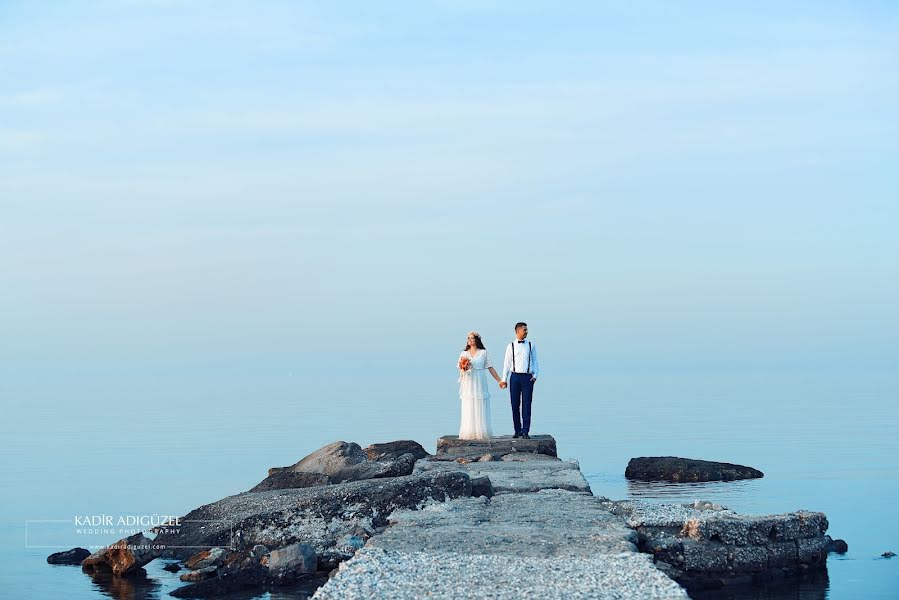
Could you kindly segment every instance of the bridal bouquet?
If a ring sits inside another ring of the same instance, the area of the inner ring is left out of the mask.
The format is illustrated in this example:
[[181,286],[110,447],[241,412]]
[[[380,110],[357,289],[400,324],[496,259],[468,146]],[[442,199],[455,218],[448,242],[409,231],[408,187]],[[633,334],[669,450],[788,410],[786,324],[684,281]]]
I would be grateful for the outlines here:
[[460,371],[458,381],[460,384],[462,381],[462,376],[464,375],[465,371],[469,370],[471,361],[468,357],[464,357],[464,356],[459,359],[458,367]]

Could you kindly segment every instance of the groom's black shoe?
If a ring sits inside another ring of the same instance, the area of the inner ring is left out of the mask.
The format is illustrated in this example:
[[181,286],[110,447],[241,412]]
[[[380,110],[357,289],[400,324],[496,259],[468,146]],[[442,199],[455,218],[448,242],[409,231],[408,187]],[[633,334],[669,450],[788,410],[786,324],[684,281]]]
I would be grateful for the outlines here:
[[518,438],[522,437],[522,434],[518,433],[520,432],[515,432],[513,436],[513,438]]
[[529,434],[525,433],[524,433],[520,436],[524,439],[530,439]]

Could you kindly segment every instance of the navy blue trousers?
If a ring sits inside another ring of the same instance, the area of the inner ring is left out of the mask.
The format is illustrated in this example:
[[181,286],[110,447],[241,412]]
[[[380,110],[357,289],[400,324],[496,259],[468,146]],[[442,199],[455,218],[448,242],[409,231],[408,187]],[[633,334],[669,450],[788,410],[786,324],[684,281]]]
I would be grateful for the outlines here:
[[515,433],[520,434],[529,434],[531,419],[531,410],[534,384],[531,380],[532,375],[527,373],[511,373],[509,383],[512,410]]

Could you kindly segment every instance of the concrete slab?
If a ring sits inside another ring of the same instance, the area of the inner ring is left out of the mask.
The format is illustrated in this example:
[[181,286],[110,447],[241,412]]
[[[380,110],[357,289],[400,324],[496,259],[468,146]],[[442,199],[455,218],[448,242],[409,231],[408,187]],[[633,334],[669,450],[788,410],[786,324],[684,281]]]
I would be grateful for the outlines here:
[[577,461],[555,461],[545,460],[520,462],[512,461],[475,462],[462,464],[451,462],[420,460],[415,465],[414,474],[443,471],[466,471],[471,478],[486,476],[490,478],[495,494],[535,492],[544,489],[559,489],[592,494],[590,487],[580,470]]

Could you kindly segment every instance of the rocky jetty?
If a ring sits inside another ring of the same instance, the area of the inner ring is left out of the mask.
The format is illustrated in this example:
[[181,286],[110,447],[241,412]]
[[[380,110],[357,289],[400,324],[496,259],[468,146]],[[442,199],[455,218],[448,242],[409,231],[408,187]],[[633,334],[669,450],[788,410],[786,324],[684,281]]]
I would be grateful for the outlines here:
[[[464,472],[474,479],[488,477],[495,491],[494,497],[462,497],[443,503],[434,503],[417,510],[398,510],[389,517],[390,527],[371,539],[352,559],[341,564],[338,573],[316,592],[314,598],[324,600],[366,599],[373,597],[408,599],[425,597],[515,599],[535,597],[556,598],[687,599],[685,590],[654,566],[651,556],[638,552],[636,533],[594,497],[576,462],[556,459],[554,439],[550,445],[543,436],[542,447],[552,450],[549,460],[502,461],[507,453],[518,453],[508,440],[438,444],[438,454],[416,463],[416,473]],[[493,460],[477,459],[492,454]],[[469,460],[455,462],[461,455]]]
[[667,457],[646,457],[632,458],[627,465],[625,472],[625,477],[632,480],[649,481],[690,482],[729,481],[763,477],[763,472],[750,467],[728,463],[682,458],[669,456]]
[[[179,524],[154,527],[155,540],[138,533],[84,558],[81,564],[88,573],[102,568],[123,577],[137,577],[146,563],[158,557],[181,560],[165,568],[178,572],[185,585],[171,593],[177,597],[215,597],[241,590],[301,585],[320,599],[448,597],[522,598],[531,596],[635,599],[688,598],[684,587],[696,589],[790,577],[824,567],[827,552],[845,547],[826,536],[826,516],[808,511],[760,517],[743,516],[709,502],[677,507],[595,497],[576,460],[560,460],[552,436],[535,436],[528,440],[503,437],[478,442],[447,436],[439,439],[434,456],[410,439],[365,447],[342,440],[319,449],[290,466],[270,469],[267,477],[251,490],[198,507],[179,519]],[[50,556],[47,561],[76,561],[75,550]]]
[[[488,477],[496,494],[491,499],[464,497],[416,511],[400,510],[390,516],[390,526],[351,559],[314,596],[321,599],[364,598],[383,593],[393,598],[440,597],[482,597],[687,598],[685,590],[673,582],[695,590],[793,576],[823,568],[829,540],[825,515],[805,511],[767,517],[742,516],[710,502],[684,506],[612,501],[603,497],[594,497],[576,462],[558,460],[554,443],[545,445],[550,454],[517,448],[518,440],[480,442],[447,436],[438,442],[437,455],[416,462],[415,473],[464,471],[474,478]],[[496,587],[502,581],[515,581],[515,585]],[[528,460],[508,460],[509,456],[532,457]]]

